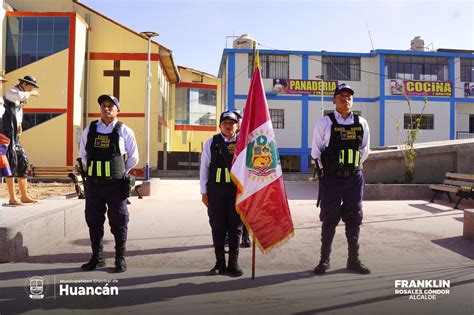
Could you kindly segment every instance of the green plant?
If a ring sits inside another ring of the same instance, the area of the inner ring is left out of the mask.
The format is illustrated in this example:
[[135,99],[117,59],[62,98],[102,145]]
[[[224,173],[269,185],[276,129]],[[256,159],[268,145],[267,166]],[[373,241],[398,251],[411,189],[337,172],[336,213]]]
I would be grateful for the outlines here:
[[415,177],[415,159],[417,154],[414,145],[415,142],[418,138],[421,132],[420,127],[422,118],[426,107],[428,103],[427,97],[425,97],[423,106],[420,114],[414,114],[412,110],[412,106],[410,98],[406,97],[407,102],[409,110],[409,116],[410,122],[405,134],[402,132],[402,128],[400,123],[400,119],[397,119],[397,123],[396,128],[398,133],[398,137],[400,148],[403,154],[405,165],[405,173],[404,175],[405,183],[410,184],[414,183]]

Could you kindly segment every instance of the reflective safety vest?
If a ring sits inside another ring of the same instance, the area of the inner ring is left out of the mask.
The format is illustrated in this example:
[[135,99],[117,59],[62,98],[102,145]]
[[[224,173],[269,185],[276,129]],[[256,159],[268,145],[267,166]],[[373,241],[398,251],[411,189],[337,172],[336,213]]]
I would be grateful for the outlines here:
[[220,133],[213,136],[213,139],[210,147],[211,153],[211,160],[209,168],[209,178],[207,183],[208,191],[209,192],[216,190],[220,193],[229,194],[235,194],[236,190],[236,187],[232,181],[230,176],[230,172],[232,164],[233,155],[235,150],[236,141],[228,142],[224,141],[223,137]]
[[328,145],[321,154],[321,161],[323,165],[324,174],[346,177],[350,176],[362,169],[361,156],[360,150],[364,133],[363,128],[359,121],[359,116],[354,113],[354,123],[351,125],[340,125],[337,121],[333,112],[327,115],[332,121],[330,141]]
[[87,157],[87,177],[93,179],[97,182],[101,182],[105,183],[115,179],[123,179],[125,172],[125,156],[122,156],[119,145],[119,131],[123,124],[121,122],[117,122],[110,134],[97,133],[97,120],[90,124],[86,147]]

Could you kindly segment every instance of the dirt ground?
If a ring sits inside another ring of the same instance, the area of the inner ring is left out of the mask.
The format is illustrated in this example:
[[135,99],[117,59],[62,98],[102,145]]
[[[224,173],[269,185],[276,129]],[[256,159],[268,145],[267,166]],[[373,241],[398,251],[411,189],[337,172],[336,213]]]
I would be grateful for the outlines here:
[[[71,183],[62,183],[58,182],[44,183],[34,183],[28,182],[28,192],[31,197],[37,199],[44,199],[49,197],[58,195],[62,195],[75,192],[74,185]],[[8,198],[8,193],[6,184],[4,182],[0,184],[0,199],[4,200]],[[20,196],[18,188],[18,184],[16,184],[17,196]]]

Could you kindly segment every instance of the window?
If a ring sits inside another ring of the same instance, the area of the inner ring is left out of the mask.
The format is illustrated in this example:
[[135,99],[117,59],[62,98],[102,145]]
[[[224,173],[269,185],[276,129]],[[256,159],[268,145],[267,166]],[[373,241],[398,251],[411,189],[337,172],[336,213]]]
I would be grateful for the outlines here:
[[[262,78],[287,79],[289,78],[289,55],[280,55],[264,54],[260,54],[260,62]],[[252,75],[253,71],[253,55],[249,54],[248,57],[248,73],[249,79]]]
[[60,115],[62,114],[58,113],[24,113],[23,116],[22,128],[24,132],[25,131],[31,128],[47,121],[51,119]]
[[469,133],[474,133],[474,115],[470,114],[472,115],[469,115]]
[[[412,119],[412,123],[413,125],[411,129],[415,129],[416,120],[420,118],[421,117],[420,125],[420,129],[427,130],[433,130],[434,128],[434,115],[432,114],[424,114],[421,116],[421,114],[412,114],[413,118]],[[410,114],[404,114],[404,129],[410,129],[410,122],[411,122],[410,118]]]
[[419,80],[426,81],[447,81],[449,74],[448,58],[440,57],[409,56],[387,55],[385,59],[386,64],[385,69],[389,79]]
[[470,59],[465,58],[461,58],[461,82],[474,82],[474,59],[470,58]]
[[361,77],[360,75],[361,71],[360,58],[349,57],[333,56],[323,56],[322,61],[322,74],[326,76],[327,79],[334,80],[360,81]]
[[271,121],[274,129],[284,129],[284,109],[269,109]]
[[6,57],[6,71],[9,72],[51,55],[69,47],[69,17],[7,17]]
[[216,90],[210,89],[184,88],[178,86],[176,89],[176,103],[175,124],[195,125],[214,126],[216,125]]
[[200,90],[199,95],[199,103],[205,105],[211,105],[216,104],[216,91],[214,90],[206,90],[202,89],[204,90]]

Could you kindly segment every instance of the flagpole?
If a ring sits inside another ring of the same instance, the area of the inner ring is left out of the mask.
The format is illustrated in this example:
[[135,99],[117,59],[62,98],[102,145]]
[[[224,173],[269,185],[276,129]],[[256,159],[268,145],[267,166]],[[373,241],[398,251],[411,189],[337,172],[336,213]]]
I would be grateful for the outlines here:
[[255,235],[253,235],[252,240],[253,238],[252,245],[252,278],[250,279],[255,280],[255,265],[256,247],[256,242]]
[[[252,245],[252,280],[255,280],[256,266],[256,241],[255,236],[253,233],[252,236],[253,240]],[[259,58],[256,45],[256,41],[253,41],[253,63],[252,61],[253,69],[253,73],[256,69],[256,68],[260,66],[259,63]]]

